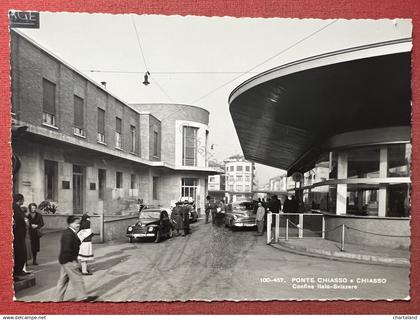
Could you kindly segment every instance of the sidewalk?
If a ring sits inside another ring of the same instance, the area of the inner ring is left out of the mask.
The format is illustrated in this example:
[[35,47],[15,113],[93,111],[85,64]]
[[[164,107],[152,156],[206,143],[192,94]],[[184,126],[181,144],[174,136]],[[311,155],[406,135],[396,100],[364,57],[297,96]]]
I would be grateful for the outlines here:
[[280,238],[278,243],[271,242],[271,246],[275,248],[287,251],[310,256],[345,261],[350,261],[374,264],[381,264],[393,266],[403,266],[405,267],[410,265],[410,252],[406,249],[393,249],[382,247],[375,247],[363,245],[349,244],[345,244],[344,251],[340,251],[340,243],[324,239],[320,238],[312,238],[292,239],[286,240]]

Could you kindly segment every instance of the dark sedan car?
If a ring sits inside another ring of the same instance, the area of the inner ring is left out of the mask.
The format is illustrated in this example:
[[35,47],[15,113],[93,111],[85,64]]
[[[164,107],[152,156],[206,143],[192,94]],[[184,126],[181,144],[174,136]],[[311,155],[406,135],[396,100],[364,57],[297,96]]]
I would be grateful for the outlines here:
[[249,201],[241,201],[232,203],[231,208],[226,214],[225,219],[225,225],[230,228],[251,227],[256,227],[256,215],[254,212],[253,203]]
[[130,243],[135,239],[152,239],[156,242],[160,242],[164,238],[171,238],[173,234],[173,227],[172,222],[168,213],[171,210],[163,208],[150,208],[146,209],[143,209],[140,214],[139,219],[137,223],[128,227],[127,230],[126,235],[129,239]]

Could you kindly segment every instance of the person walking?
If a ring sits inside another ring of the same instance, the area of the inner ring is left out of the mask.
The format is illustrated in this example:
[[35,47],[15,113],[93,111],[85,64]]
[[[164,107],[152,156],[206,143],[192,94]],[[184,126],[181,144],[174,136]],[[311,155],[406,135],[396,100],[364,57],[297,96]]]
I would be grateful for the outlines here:
[[209,221],[209,217],[211,212],[210,204],[211,198],[209,195],[206,198],[205,211],[206,221],[205,219],[206,223],[205,221],[206,225]]
[[86,212],[82,217],[80,224],[80,230],[86,230],[90,235],[85,238],[81,243],[78,256],[78,260],[80,261],[82,269],[82,275],[92,275],[92,272],[88,268],[88,262],[93,260],[94,258],[92,243],[93,234],[91,230],[91,224],[89,215]]
[[33,258],[33,265],[38,265],[37,258],[38,253],[40,250],[40,238],[42,237],[42,233],[40,229],[44,226],[44,223],[42,215],[37,208],[37,206],[35,203],[31,203],[28,207],[29,212],[29,216],[28,216],[30,224],[29,234],[30,236],[32,256]]
[[24,196],[21,194],[15,194],[13,197],[13,235],[14,237],[13,242],[14,264],[13,274],[15,280],[19,280],[19,277],[27,275],[29,273],[24,272],[23,269],[27,258],[25,238],[26,238],[27,227],[26,226],[24,213],[21,208],[24,202]]
[[178,236],[180,235],[180,231],[182,224],[182,210],[181,203],[178,201],[175,205],[175,206],[172,210],[171,215],[171,219],[174,223],[175,224],[174,227],[176,231],[176,236]]
[[182,211],[183,227],[183,236],[185,236],[189,234],[190,232],[190,225],[189,221],[190,215],[190,205],[188,201],[189,200],[184,200],[184,203],[182,207]]
[[264,219],[265,213],[266,211],[261,202],[258,202],[258,208],[257,210],[256,217],[257,231],[258,235],[263,235],[264,225]]
[[60,251],[58,260],[61,266],[59,279],[57,285],[57,301],[63,301],[68,287],[69,281],[71,281],[73,286],[76,290],[78,295],[75,300],[90,301],[97,300],[97,296],[88,296],[84,283],[77,259],[79,252],[81,240],[77,234],[80,226],[80,218],[71,214],[67,219],[68,228],[62,233]]

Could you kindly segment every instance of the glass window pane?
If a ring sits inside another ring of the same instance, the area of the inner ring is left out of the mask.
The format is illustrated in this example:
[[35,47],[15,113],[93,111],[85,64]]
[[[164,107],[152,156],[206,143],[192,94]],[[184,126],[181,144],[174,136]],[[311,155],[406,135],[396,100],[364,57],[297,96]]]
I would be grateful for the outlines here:
[[410,174],[411,149],[411,144],[398,144],[394,145],[388,145],[388,177],[408,177]]
[[380,147],[365,147],[367,148],[353,149],[348,152],[348,178],[372,178],[379,177],[380,155]]
[[74,98],[74,126],[77,128],[83,129],[84,128],[84,124],[83,108],[84,100],[81,98],[75,95]]

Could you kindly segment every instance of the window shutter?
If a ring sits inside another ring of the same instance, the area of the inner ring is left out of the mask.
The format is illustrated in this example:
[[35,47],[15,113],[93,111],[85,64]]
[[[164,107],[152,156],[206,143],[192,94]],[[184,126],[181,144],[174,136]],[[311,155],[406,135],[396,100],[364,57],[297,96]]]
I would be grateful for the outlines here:
[[83,129],[84,128],[83,113],[83,108],[84,100],[81,98],[75,95],[74,98],[74,126],[77,128]]

